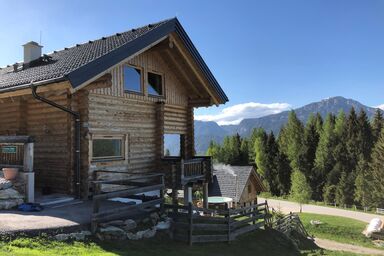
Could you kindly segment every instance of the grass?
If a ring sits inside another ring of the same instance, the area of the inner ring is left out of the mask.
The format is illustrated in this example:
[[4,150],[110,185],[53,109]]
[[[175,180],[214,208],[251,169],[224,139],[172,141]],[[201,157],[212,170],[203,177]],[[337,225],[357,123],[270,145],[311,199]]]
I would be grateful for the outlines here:
[[[309,213],[301,213],[299,215],[308,233],[317,237],[331,240],[343,243],[352,244],[372,248],[379,248],[374,246],[371,239],[367,238],[361,233],[364,229],[368,223],[349,218],[333,216],[315,214]],[[318,226],[314,226],[310,224],[310,220],[318,220],[324,223]]]
[[[360,208],[355,205],[346,207],[337,206],[335,207],[334,205],[330,204],[326,204],[326,203],[322,201],[318,201],[310,200],[307,204],[312,205],[321,206],[325,207],[334,208],[352,211],[359,212],[367,213],[372,214],[377,214],[375,208],[372,208],[367,211],[364,211],[364,209],[360,207]],[[263,192],[261,193],[260,193],[259,197],[264,198],[268,200],[269,199],[282,200],[282,201],[295,202],[289,198],[290,197],[286,195],[284,196],[274,196],[272,195],[268,192]]]
[[108,242],[104,241],[74,242],[59,242],[46,237],[23,238],[21,237],[8,241],[4,239],[0,242],[0,255],[9,256],[60,255],[83,256],[81,255],[110,256],[120,255],[151,256],[161,255],[174,256],[214,256],[251,255],[266,255],[284,255],[288,256],[293,255],[303,255],[314,256],[319,255],[342,256],[351,256],[355,254],[325,251],[321,249],[313,247],[301,252],[294,246],[292,242],[279,233],[273,230],[258,230],[254,232],[243,236],[238,240],[230,243],[220,243],[198,244],[191,247],[184,243],[171,241],[166,236],[158,236],[154,239],[139,241],[120,241]]

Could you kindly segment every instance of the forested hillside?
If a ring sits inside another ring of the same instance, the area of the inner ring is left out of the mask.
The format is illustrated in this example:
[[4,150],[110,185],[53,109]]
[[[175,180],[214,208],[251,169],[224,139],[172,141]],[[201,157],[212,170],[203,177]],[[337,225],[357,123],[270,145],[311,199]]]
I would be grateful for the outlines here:
[[305,176],[304,182],[310,186],[309,197],[313,200],[342,205],[351,205],[355,204],[367,207],[384,207],[384,133],[383,129],[384,123],[382,112],[377,110],[371,122],[368,117],[366,112],[362,109],[357,113],[353,107],[350,112],[346,113],[342,110],[336,115],[331,113],[327,114],[324,121],[320,113],[310,115],[306,123],[302,122],[293,110],[290,113],[287,121],[276,138],[273,132],[266,132],[263,128],[254,129],[249,137],[242,137],[238,135],[224,137],[222,145],[211,141],[207,153],[212,156],[216,161],[232,165],[255,164],[260,175],[264,178],[264,182],[272,195],[280,196],[289,194],[291,190],[291,176],[294,171],[297,178],[298,172]]

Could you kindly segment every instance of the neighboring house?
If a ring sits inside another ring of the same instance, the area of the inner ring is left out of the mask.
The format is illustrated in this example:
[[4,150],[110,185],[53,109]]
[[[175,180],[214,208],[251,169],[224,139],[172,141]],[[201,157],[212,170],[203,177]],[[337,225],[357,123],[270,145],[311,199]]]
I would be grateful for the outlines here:
[[[136,174],[170,172],[170,163],[178,163],[178,186],[191,187],[193,182],[208,183],[210,176],[210,158],[194,158],[194,108],[224,104],[228,99],[177,19],[173,18],[164,21],[73,46],[51,53],[42,55],[41,46],[34,42],[30,42],[24,45],[24,61],[0,69],[0,136],[23,135],[33,136],[35,140],[34,165],[37,189],[45,188],[49,191],[76,195],[86,197],[90,194],[89,184],[95,170],[114,171]],[[164,160],[164,134],[180,134],[180,156]],[[194,166],[193,172],[189,171],[188,166]]]
[[213,182],[209,186],[209,195],[210,197],[214,196],[231,198],[236,206],[244,206],[252,204],[257,202],[257,194],[265,190],[264,186],[260,178],[256,172],[253,166],[235,166],[219,164],[215,164],[213,167]]

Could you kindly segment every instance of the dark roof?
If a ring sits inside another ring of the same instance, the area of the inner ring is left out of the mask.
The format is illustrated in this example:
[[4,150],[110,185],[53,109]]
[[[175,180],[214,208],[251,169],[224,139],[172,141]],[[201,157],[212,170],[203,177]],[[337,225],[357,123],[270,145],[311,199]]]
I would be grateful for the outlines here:
[[213,183],[209,187],[209,196],[217,196],[228,197],[233,199],[238,202],[243,192],[247,182],[253,170],[253,166],[232,166],[228,165],[218,164],[219,165],[214,165],[213,170],[214,168],[213,176]]
[[[42,57],[38,60],[30,63],[29,67],[20,68],[15,73],[13,65],[0,69],[0,91],[11,90],[27,87],[31,81],[37,83],[47,81],[46,83],[50,83],[55,80],[69,80],[73,88],[78,87],[92,78],[123,60],[145,48],[162,38],[173,32],[177,33],[207,79],[221,99],[221,103],[225,103],[228,99],[195,47],[182,27],[177,18],[173,18],[121,33],[99,39],[51,53]],[[22,66],[24,64],[19,62],[18,66]]]

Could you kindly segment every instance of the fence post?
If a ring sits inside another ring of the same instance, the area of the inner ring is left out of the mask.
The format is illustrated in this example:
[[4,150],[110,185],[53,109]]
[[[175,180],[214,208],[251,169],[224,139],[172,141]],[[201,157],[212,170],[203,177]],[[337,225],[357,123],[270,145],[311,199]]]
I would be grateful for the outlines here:
[[160,189],[160,198],[163,200],[161,204],[160,205],[160,211],[162,215],[164,212],[164,190],[165,188],[164,175],[162,175],[161,178],[162,189]]
[[193,209],[192,204],[193,203],[189,202],[188,207],[189,223],[189,236],[188,234],[189,243],[190,247],[193,243]]
[[[100,205],[100,200],[98,199],[93,199],[93,215],[99,213]],[[101,185],[97,183],[94,182],[92,183],[93,187],[93,195],[97,195],[100,194],[101,189]],[[96,232],[97,228],[97,223],[96,221],[92,219],[91,222],[91,232],[94,234]]]
[[228,204],[226,204],[227,214],[226,219],[227,217],[228,231],[228,244],[230,243],[231,239],[231,216],[230,218],[231,214],[230,209],[228,206]]

